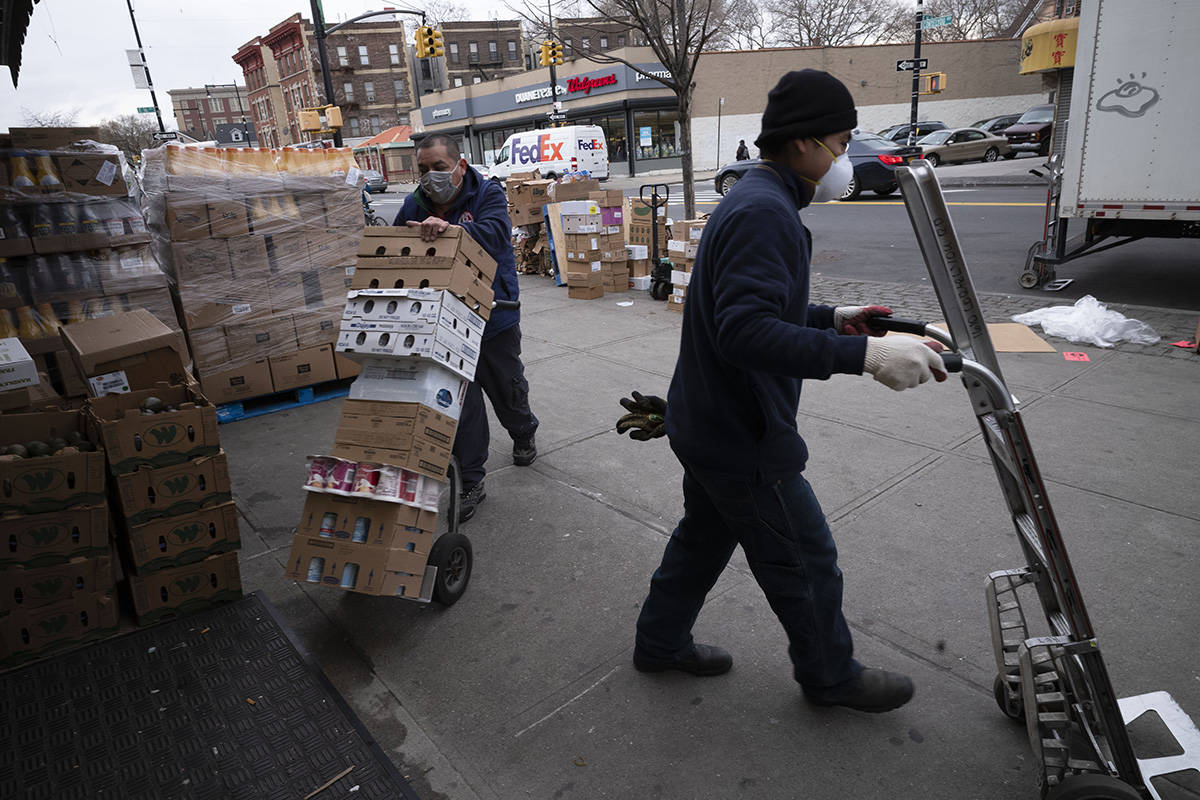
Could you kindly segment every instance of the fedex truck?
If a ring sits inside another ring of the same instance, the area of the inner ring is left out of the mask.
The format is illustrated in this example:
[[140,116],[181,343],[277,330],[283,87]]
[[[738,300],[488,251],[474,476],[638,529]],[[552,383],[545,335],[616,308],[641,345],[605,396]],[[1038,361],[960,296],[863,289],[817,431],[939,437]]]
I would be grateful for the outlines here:
[[609,176],[608,152],[603,130],[599,126],[580,125],[527,131],[510,136],[497,154],[494,164],[490,167],[488,175],[491,179],[506,180],[512,173],[538,171],[543,178],[555,178],[566,172],[587,170],[594,178],[605,179]]

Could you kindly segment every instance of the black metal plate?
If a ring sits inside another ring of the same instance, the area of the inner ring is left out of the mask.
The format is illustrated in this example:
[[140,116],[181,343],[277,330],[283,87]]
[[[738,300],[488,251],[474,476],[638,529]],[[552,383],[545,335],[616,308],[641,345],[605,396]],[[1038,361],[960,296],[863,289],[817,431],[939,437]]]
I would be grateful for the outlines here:
[[311,800],[418,798],[334,688],[285,629],[264,597],[256,593],[236,602],[120,636],[0,675],[0,798],[194,798],[301,799],[350,766],[355,768]]

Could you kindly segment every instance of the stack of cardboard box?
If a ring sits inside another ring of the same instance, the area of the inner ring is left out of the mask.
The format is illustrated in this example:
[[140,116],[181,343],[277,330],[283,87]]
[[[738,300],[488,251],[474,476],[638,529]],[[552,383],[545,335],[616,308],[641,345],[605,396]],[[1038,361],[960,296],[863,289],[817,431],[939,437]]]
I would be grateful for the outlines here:
[[24,454],[7,453],[0,462],[0,481],[6,489],[0,497],[0,536],[8,544],[0,558],[0,664],[10,666],[77,642],[111,635],[118,627],[115,563],[110,543],[104,460],[96,441],[88,441],[85,417],[81,411],[48,410],[0,417],[0,441],[7,451],[25,447]]
[[306,501],[286,569],[289,578],[362,593],[429,600],[435,571],[426,564],[436,536],[438,506],[446,481],[457,424],[469,382],[473,379],[483,330],[491,308],[495,261],[460,228],[453,228],[434,242],[422,242],[416,230],[367,228],[339,329],[337,351],[360,362],[362,370],[351,386],[330,454],[310,456]]
[[[651,201],[638,198],[624,198],[623,223],[625,227],[625,238],[627,244],[648,246],[653,253],[652,241],[654,229],[651,216]],[[668,236],[666,211],[667,207],[665,199],[661,199],[656,210],[658,247],[660,258],[666,255]]]
[[629,288],[644,291],[649,290],[651,282],[651,267],[649,249],[646,245],[638,245],[628,244],[625,249]]
[[174,285],[197,372],[208,399],[217,404],[318,383],[353,374],[353,366],[346,361],[340,374],[332,348],[364,221],[356,168],[349,150],[237,149],[215,150],[168,147],[147,153],[146,184],[156,245]]
[[555,211],[560,215],[563,240],[557,248],[565,254],[566,278],[569,297],[573,299],[597,299],[605,294],[605,276],[603,258],[604,228],[599,206],[591,200],[572,200],[555,204]]
[[137,202],[127,197],[123,157],[115,151],[67,149],[74,135],[87,136],[74,129],[26,129],[13,132],[14,149],[0,152],[0,230],[0,337],[19,337],[41,371],[47,374],[57,390],[67,397],[83,397],[86,388],[75,382],[58,336],[59,327],[136,308],[147,308],[168,327],[180,329],[166,278],[151,253],[149,233]]
[[673,265],[672,276],[672,293],[668,298],[668,310],[682,312],[685,302],[691,274],[706,220],[679,220],[672,224],[672,231],[678,238],[669,240],[667,250]]
[[541,225],[544,221],[544,206],[551,202],[550,189],[555,181],[538,179],[536,173],[513,173],[505,183],[508,200],[508,208],[512,226],[517,227],[532,225]]
[[601,269],[605,292],[623,292],[628,290],[628,271],[625,244],[623,218],[623,193],[619,190],[592,191],[588,198],[599,207],[602,228],[599,236]]

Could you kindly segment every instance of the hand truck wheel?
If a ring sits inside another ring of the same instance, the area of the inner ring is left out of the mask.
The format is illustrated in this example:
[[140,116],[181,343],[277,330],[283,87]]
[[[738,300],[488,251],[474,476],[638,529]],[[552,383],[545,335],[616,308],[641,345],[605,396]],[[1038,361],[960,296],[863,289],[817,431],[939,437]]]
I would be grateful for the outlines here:
[[432,599],[447,608],[457,602],[466,591],[472,570],[473,560],[472,548],[469,540],[465,535],[457,533],[447,533],[438,538],[431,549],[428,563],[438,569],[434,585]]
[[1142,795],[1135,789],[1121,780],[1104,774],[1094,773],[1082,773],[1065,777],[1059,784],[1049,789],[1044,796],[1045,800],[1142,800]]
[[999,674],[994,678],[993,689],[993,695],[1001,711],[1012,720],[1023,723],[1025,719],[1025,709],[1019,685],[1014,693],[1010,694],[1007,684],[1003,677]]

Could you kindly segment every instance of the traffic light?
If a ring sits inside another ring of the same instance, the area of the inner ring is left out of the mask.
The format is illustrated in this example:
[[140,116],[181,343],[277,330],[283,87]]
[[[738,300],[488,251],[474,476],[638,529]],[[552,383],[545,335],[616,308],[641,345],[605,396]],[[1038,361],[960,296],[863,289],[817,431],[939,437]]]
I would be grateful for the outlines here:
[[431,56],[430,49],[433,43],[433,29],[428,26],[421,26],[416,29],[414,37],[416,48],[416,56],[419,58],[427,58]]
[[565,62],[564,56],[563,45],[560,43],[552,43],[552,63],[559,66]]
[[551,65],[553,56],[553,49],[554,43],[549,40],[545,40],[540,46],[540,57],[539,62],[540,66],[547,66]]
[[433,28],[430,31],[430,37],[428,42],[429,56],[434,58],[444,56],[444,51],[443,34],[439,29]]
[[919,80],[921,81],[920,94],[934,94],[939,93],[946,89],[947,83],[946,78],[946,74],[942,72],[935,72],[921,75]]
[[340,107],[336,106],[331,106],[326,109],[325,119],[327,128],[336,129],[343,127],[343,122]]

